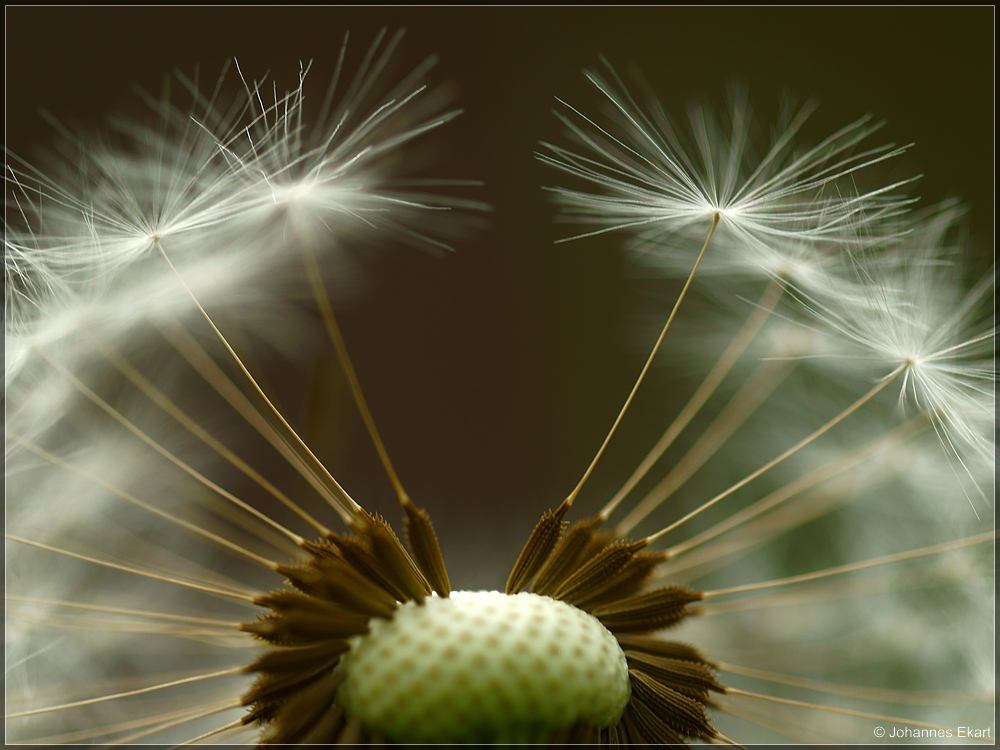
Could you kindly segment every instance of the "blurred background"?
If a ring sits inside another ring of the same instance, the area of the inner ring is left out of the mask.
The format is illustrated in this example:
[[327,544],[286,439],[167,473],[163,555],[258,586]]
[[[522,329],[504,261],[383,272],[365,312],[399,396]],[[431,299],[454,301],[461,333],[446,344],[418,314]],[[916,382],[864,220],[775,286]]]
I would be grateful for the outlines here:
[[[881,183],[926,173],[914,189],[926,204],[957,195],[971,205],[972,277],[988,268],[993,253],[994,101],[993,7],[819,8],[337,8],[132,8],[8,7],[6,11],[6,148],[31,162],[59,136],[39,113],[43,108],[71,130],[96,130],[110,114],[142,112],[133,85],[155,94],[175,69],[213,81],[227,59],[235,57],[247,78],[273,77],[280,92],[296,85],[299,62],[313,60],[312,97],[322,95],[346,30],[350,30],[349,73],[382,27],[408,29],[396,61],[400,75],[432,53],[441,57],[430,79],[454,86],[456,105],[466,113],[430,137],[437,157],[428,174],[484,181],[461,194],[491,203],[490,226],[459,243],[454,254],[439,258],[407,247],[387,248],[369,258],[359,292],[337,306],[344,334],[387,448],[410,495],[433,513],[456,588],[500,586],[539,513],[559,503],[579,478],[617,413],[656,334],[638,318],[660,301],[630,278],[621,250],[622,236],[613,234],[555,245],[575,230],[560,224],[542,186],[566,182],[532,156],[539,140],[564,142],[561,125],[551,113],[555,95],[589,113],[598,112],[599,97],[580,73],[603,55],[625,76],[639,69],[669,111],[679,117],[691,100],[721,107],[727,83],[745,82],[764,127],[773,117],[782,90],[822,104],[802,134],[812,144],[869,111],[889,122],[875,142],[916,143],[877,175]],[[672,366],[668,348],[580,500],[587,510],[598,508],[621,484],[672,416],[678,373]],[[334,474],[362,504],[397,519],[393,495],[354,411],[341,402],[327,411],[336,424],[325,456]]]

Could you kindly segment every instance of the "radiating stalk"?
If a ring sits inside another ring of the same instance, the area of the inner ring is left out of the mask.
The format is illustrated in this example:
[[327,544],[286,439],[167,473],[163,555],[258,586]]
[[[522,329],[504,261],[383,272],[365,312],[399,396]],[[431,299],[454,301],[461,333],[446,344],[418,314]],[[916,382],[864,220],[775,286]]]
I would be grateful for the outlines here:
[[599,517],[606,520],[620,503],[661,457],[713,394],[771,314],[783,291],[782,283],[772,280],[753,312],[702,383],[624,485],[599,513]]
[[321,273],[314,252],[307,241],[302,242],[302,253],[308,279],[329,337],[345,374],[354,399],[366,428],[386,472],[401,504],[406,504],[408,497],[393,466],[378,430],[363,392],[322,280]]
[[196,437],[211,448],[228,462],[256,483],[293,512],[312,526],[323,535],[330,533],[328,529],[307,513],[284,493],[184,412],[163,391],[158,388],[108,343],[94,337],[106,358],[143,393]]
[[771,395],[793,370],[797,363],[789,360],[763,361],[720,412],[700,437],[670,471],[629,513],[616,527],[616,532],[621,535],[627,534],[646,517],[679,489],[703,466]]
[[591,474],[606,448],[630,405],[636,393],[652,363],[679,308],[693,280],[695,274],[713,236],[720,219],[720,214],[716,213],[713,217],[712,224],[702,248],[664,326],[637,379],[632,389],[605,439],[579,482],[563,503],[567,506],[571,506]]
[[726,490],[700,506],[672,524],[646,538],[647,542],[652,542],[671,531],[738,490],[811,443],[837,425],[871,400],[908,369],[910,363],[904,363],[864,395],[824,425],[774,459],[755,471]]
[[785,578],[702,592],[702,598],[706,599],[738,593],[743,593],[763,589],[795,584],[892,563],[905,561],[973,546],[995,540],[998,532],[990,531],[977,535],[932,546],[858,562]]
[[262,596],[264,592],[255,591],[251,594],[245,594],[224,589],[190,582],[168,576],[164,576],[128,566],[101,560],[21,537],[5,533],[4,538],[23,544],[106,567],[164,582],[171,583],[202,592],[244,601],[255,604],[258,597]]
[[268,398],[251,374],[177,270],[157,237],[154,244],[168,264],[195,305],[257,393],[286,431],[294,446],[307,455],[321,468],[322,474],[331,484],[336,491],[327,498],[342,517],[349,524],[362,509],[324,467]]
[[139,689],[63,704],[9,714],[5,714],[5,719],[15,718],[34,715],[94,704],[147,693],[172,687],[245,672],[245,667],[241,666],[212,672],[178,680],[171,681]]

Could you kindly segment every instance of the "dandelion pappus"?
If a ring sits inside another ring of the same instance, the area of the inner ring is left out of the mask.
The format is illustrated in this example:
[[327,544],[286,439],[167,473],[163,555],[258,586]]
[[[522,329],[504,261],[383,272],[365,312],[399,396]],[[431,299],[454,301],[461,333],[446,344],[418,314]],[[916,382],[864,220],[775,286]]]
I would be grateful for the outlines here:
[[[800,581],[762,577],[749,585],[735,579],[698,592],[670,581],[685,572],[685,566],[708,572],[727,559],[793,527],[826,508],[836,507],[856,488],[844,479],[849,473],[862,492],[884,480],[884,474],[871,470],[870,460],[897,449],[917,433],[921,425],[904,422],[898,432],[873,430],[852,451],[833,451],[831,456],[813,456],[815,463],[796,482],[795,490],[823,489],[807,502],[782,505],[794,497],[792,490],[777,486],[772,494],[760,498],[761,505],[740,507],[741,518],[728,509],[719,521],[724,527],[707,526],[698,535],[676,540],[667,550],[652,545],[660,531],[664,540],[688,514],[678,513],[657,530],[630,542],[606,536],[613,531],[624,538],[643,521],[643,513],[655,510],[685,473],[694,472],[734,435],[742,415],[750,405],[760,409],[769,387],[780,385],[782,366],[772,367],[762,355],[761,375],[739,380],[740,396],[691,416],[712,417],[704,442],[692,444],[685,460],[672,463],[671,471],[684,466],[667,487],[658,489],[647,504],[629,502],[620,507],[630,513],[613,527],[600,525],[624,499],[613,500],[613,506],[563,529],[583,483],[572,492],[570,502],[553,506],[533,533],[508,582],[508,592],[482,597],[466,594],[451,597],[447,574],[426,519],[402,491],[402,482],[394,481],[407,520],[412,556],[377,515],[365,513],[337,480],[291,431],[292,420],[271,407],[268,386],[253,387],[233,355],[239,353],[248,373],[260,373],[244,356],[254,349],[238,346],[230,330],[219,320],[219,330],[229,333],[227,345],[215,334],[216,310],[226,305],[206,303],[206,291],[190,283],[201,275],[178,266],[176,276],[165,263],[179,261],[168,230],[143,234],[147,244],[128,252],[149,252],[160,281],[169,280],[171,294],[164,307],[186,305],[187,326],[201,325],[197,334],[176,325],[164,314],[159,333],[182,360],[189,378],[198,377],[249,422],[252,429],[305,478],[310,491],[328,501],[328,508],[314,502],[306,509],[300,495],[281,489],[254,464],[246,463],[199,420],[183,423],[190,414],[165,397],[161,386],[148,380],[150,362],[140,369],[131,364],[142,352],[120,353],[99,339],[81,344],[94,347],[89,356],[114,368],[117,380],[168,413],[171,428],[155,434],[143,423],[121,413],[129,404],[112,405],[115,388],[106,386],[100,393],[75,373],[72,358],[60,369],[41,359],[33,365],[52,368],[53,380],[79,400],[88,415],[101,412],[115,420],[126,440],[85,443],[100,452],[73,454],[60,443],[40,445],[35,433],[8,438],[32,460],[22,465],[27,477],[44,465],[44,487],[27,489],[68,496],[96,479],[106,504],[125,502],[136,514],[125,515],[117,504],[111,516],[118,526],[105,528],[89,544],[97,549],[34,548],[41,553],[58,554],[58,550],[75,554],[72,571],[80,575],[92,593],[129,592],[125,585],[101,579],[89,566],[99,564],[118,573],[153,573],[165,589],[175,585],[197,593],[140,606],[135,602],[118,604],[70,597],[44,600],[28,591],[20,602],[23,619],[41,635],[56,627],[75,633],[85,626],[100,640],[102,621],[113,638],[157,636],[163,652],[149,652],[148,673],[162,677],[157,685],[126,680],[130,666],[122,670],[122,681],[95,699],[91,693],[45,701],[43,694],[30,695],[31,706],[10,708],[9,723],[23,722],[32,731],[43,725],[36,722],[68,717],[58,732],[33,732],[29,738],[74,741],[103,737],[123,741],[153,737],[224,739],[236,738],[309,740],[352,739],[455,737],[481,739],[597,739],[612,742],[648,740],[716,739],[719,717],[749,715],[774,728],[795,732],[786,717],[749,707],[768,700],[758,692],[730,686],[740,677],[789,685],[791,680],[805,680],[793,670],[765,670],[730,657],[720,662],[719,639],[703,653],[683,641],[650,637],[650,633],[673,624],[686,629],[684,639],[699,641],[712,628],[702,624],[767,600],[740,598],[743,594],[801,584],[812,584],[811,595],[820,600],[837,595],[836,576],[850,572],[837,566],[803,573]],[[222,499],[205,503],[220,520],[210,526],[206,514],[176,515],[172,503],[181,497],[183,510],[193,511],[195,492],[185,496],[163,482],[163,503],[151,503],[138,490],[154,484],[142,475],[142,466],[121,460],[148,451],[176,456],[187,447],[183,442],[167,444],[177,422],[195,437],[204,456],[203,444],[274,498],[266,512],[247,510],[224,495],[208,484],[216,481],[186,462],[199,476],[188,473],[190,479]],[[314,156],[311,150],[298,151],[284,138],[297,131],[276,98],[274,109],[249,110],[253,119],[281,145],[267,153],[269,160],[254,161],[246,149],[233,155],[231,142],[221,152],[226,169],[234,169],[261,192],[237,212],[252,225],[283,223],[288,233],[321,231],[288,209],[289,202],[304,211],[331,206],[312,189],[275,190],[275,180],[255,184],[246,165],[263,166],[263,173],[312,174],[311,170],[286,170],[288,160],[301,167],[303,155]],[[703,512],[722,508],[742,487],[729,490],[817,431],[817,442],[828,430],[823,426],[836,419],[850,427],[854,412],[878,403],[895,380],[867,384],[814,425],[759,460],[753,467],[700,500],[711,503]],[[404,670],[417,679],[405,688],[430,693],[421,680],[431,681],[442,692],[410,717],[368,705],[365,697],[382,692],[380,683],[357,679],[369,664],[374,676],[385,659],[392,663],[385,676]],[[504,641],[503,624],[525,621],[523,636],[509,640],[510,652],[496,651],[499,666],[481,668],[489,689],[461,693],[471,701],[459,711],[452,698],[479,666],[475,659]],[[891,719],[929,725],[928,716],[895,717],[889,710],[867,710],[823,704],[821,708],[799,705],[812,702],[771,695],[773,707],[794,707],[781,700],[796,700],[795,710],[818,710],[863,721]],[[715,368],[733,341],[753,340],[774,295],[765,289],[757,308],[744,312],[711,370],[721,382],[726,374]],[[927,544],[887,555],[897,562],[927,558],[991,540],[981,532],[963,538],[955,544]],[[338,327],[323,299],[326,292],[307,251],[303,265],[320,320],[337,347]],[[696,248],[708,260],[724,238],[712,232],[734,216],[711,210],[703,216]],[[450,628],[456,619],[468,621],[470,629],[455,628],[453,639],[462,643],[463,634],[478,646],[470,653],[445,654],[451,634],[437,635],[440,614]],[[169,663],[182,649],[168,644],[191,646],[190,658],[225,660],[226,664],[203,664],[196,674],[166,675],[182,666]],[[577,640],[609,645],[583,650],[582,654],[552,652],[561,644],[559,632],[573,633]],[[241,564],[223,564],[214,552],[196,560],[192,552],[221,541],[229,552],[239,556]],[[812,687],[863,695],[856,684],[813,680]],[[194,599],[207,593],[234,601],[237,609],[251,603],[237,616],[211,600]],[[115,561],[130,549],[141,551],[142,570]],[[931,699],[925,695],[911,696],[886,687],[876,700]],[[423,634],[429,631],[425,649],[409,653],[404,638]],[[100,712],[117,700],[138,715],[117,717]],[[612,675],[599,680],[600,686],[617,685],[605,695],[596,695],[587,673]],[[187,538],[163,533],[168,524],[200,537],[195,548]],[[244,651],[259,643],[253,636],[275,644],[255,659]],[[857,565],[858,569],[876,568],[893,561],[882,556]],[[196,690],[214,680],[224,681],[211,698]],[[191,690],[176,701],[159,697],[175,687]],[[119,310],[132,310],[144,295],[132,295]],[[360,381],[356,381],[355,398],[363,415],[368,411],[360,394]],[[99,554],[102,539],[115,554],[115,560]],[[160,528],[141,521],[152,508]],[[265,607],[268,613],[258,621],[245,614]],[[831,478],[842,483],[833,491],[821,483]],[[351,370],[345,347],[338,347],[347,370]],[[192,295],[208,314],[190,308]],[[103,644],[89,653],[109,653],[112,648]],[[39,542],[25,533],[16,544]],[[32,519],[20,517],[24,529],[33,529]],[[920,637],[919,623],[913,623],[912,641]],[[337,175],[342,166],[358,163],[348,159],[333,168]],[[332,531],[343,519],[349,532]],[[46,653],[29,650],[29,661]],[[738,637],[730,633],[730,646],[739,646]],[[543,637],[531,637],[532,622]],[[418,665],[415,655],[433,655]],[[445,669],[457,665],[447,683]],[[57,647],[58,641],[48,640],[42,648]],[[338,202],[345,197],[337,192],[328,200]],[[778,445],[778,439],[767,439],[767,448]],[[277,589],[283,577],[293,584]],[[501,681],[508,676],[513,680],[513,689]],[[68,580],[71,572],[53,567]],[[345,683],[353,686],[337,698]],[[248,671],[258,674],[251,686]],[[862,465],[871,477],[855,471]],[[541,706],[540,694],[552,700]],[[28,244],[19,249],[30,258]],[[517,705],[527,695],[529,705]],[[249,237],[245,224],[238,231]],[[617,643],[615,652],[606,633]],[[198,223],[202,230],[215,224]],[[70,688],[89,686],[79,681]],[[377,436],[372,419],[369,430]],[[436,663],[438,646],[442,663]],[[261,90],[251,84],[250,93]],[[521,593],[529,587],[536,593]]]

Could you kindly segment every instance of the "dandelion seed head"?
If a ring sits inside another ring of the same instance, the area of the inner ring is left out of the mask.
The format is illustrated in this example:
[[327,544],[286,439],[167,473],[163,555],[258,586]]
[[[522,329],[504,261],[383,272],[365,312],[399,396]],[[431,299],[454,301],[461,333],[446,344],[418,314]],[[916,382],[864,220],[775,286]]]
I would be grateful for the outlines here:
[[[456,115],[440,111],[447,98],[423,82],[434,61],[423,64],[396,84],[387,84],[383,69],[400,39],[380,36],[369,51],[369,60],[348,84],[330,88],[326,110],[310,128],[304,117],[306,66],[302,68],[297,87],[267,102],[265,81],[244,82],[244,91],[225,105],[219,95],[227,70],[223,71],[212,95],[181,74],[177,78],[192,100],[188,108],[143,94],[154,121],[115,120],[111,137],[69,138],[47,172],[13,158],[7,179],[19,210],[9,214],[5,235],[6,313],[5,383],[16,388],[19,377],[37,385],[44,377],[59,382],[38,359],[39,351],[73,369],[101,359],[100,342],[129,347],[155,323],[169,323],[199,315],[191,295],[207,308],[224,307],[252,332],[284,351],[303,336],[275,330],[301,297],[300,270],[303,245],[315,245],[328,272],[336,266],[347,292],[353,272],[343,252],[343,241],[375,232],[437,251],[447,246],[442,239],[465,231],[463,214],[450,208],[483,208],[480,204],[393,184],[407,170],[399,150]],[[10,404],[23,423],[43,424],[53,400],[35,394]]]
[[569,114],[559,114],[581,152],[544,142],[540,161],[599,188],[600,194],[564,188],[551,188],[567,220],[604,227],[590,234],[620,229],[667,235],[685,231],[716,216],[737,242],[789,239],[794,241],[831,239],[849,235],[860,223],[869,226],[904,212],[912,200],[890,195],[901,183],[852,197],[839,194],[834,185],[856,171],[902,152],[892,145],[859,151],[854,148],[881,127],[864,116],[811,149],[794,151],[793,140],[815,107],[814,103],[786,111],[781,128],[760,157],[755,156],[750,132],[753,116],[745,89],[733,89],[725,123],[704,107],[689,108],[689,134],[676,131],[661,104],[651,97],[643,108],[633,98],[613,68],[605,60],[603,72],[586,71],[587,77],[608,101],[612,124],[603,126],[566,104]]
[[965,291],[949,240],[963,214],[956,206],[945,204],[922,218],[907,236],[889,248],[851,255],[856,288],[863,297],[863,305],[796,289],[818,324],[843,340],[859,357],[902,370],[897,400],[904,413],[921,412],[931,416],[946,451],[961,463],[968,459],[992,464],[994,450],[992,430],[984,431],[995,401],[992,385],[996,373],[990,356],[996,333],[988,318],[987,301],[991,298],[995,284],[992,268],[971,291]]

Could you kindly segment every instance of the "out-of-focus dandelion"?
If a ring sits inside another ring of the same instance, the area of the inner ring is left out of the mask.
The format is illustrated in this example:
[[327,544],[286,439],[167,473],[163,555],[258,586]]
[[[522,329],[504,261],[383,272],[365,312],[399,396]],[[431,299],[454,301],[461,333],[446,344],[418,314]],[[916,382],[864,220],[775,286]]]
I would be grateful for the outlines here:
[[[8,229],[7,737],[38,742],[249,741],[277,743],[559,741],[629,744],[748,741],[777,735],[811,741],[870,736],[872,722],[892,723],[919,737],[944,737],[961,726],[991,731],[992,672],[982,664],[992,528],[977,518],[952,535],[940,515],[957,493],[943,467],[956,457],[983,493],[991,369],[979,359],[995,333],[973,321],[990,285],[953,310],[959,291],[941,250],[955,215],[939,211],[920,223],[902,217],[911,199],[892,195],[902,182],[858,195],[841,186],[855,172],[899,152],[893,147],[860,148],[876,127],[859,120],[812,148],[796,151],[792,143],[811,107],[792,112],[761,159],[753,160],[746,97],[736,97],[728,129],[699,110],[692,117],[693,153],[657,106],[639,109],[616,78],[590,77],[613,105],[622,132],[564,119],[585,152],[551,146],[546,161],[601,191],[556,190],[571,219],[639,232],[644,256],[674,275],[673,253],[699,247],[655,345],[601,446],[565,500],[543,514],[516,561],[504,592],[453,592],[430,517],[409,498],[379,435],[333,312],[330,251],[356,226],[440,248],[441,210],[477,204],[393,188],[386,158],[450,117],[420,84],[425,66],[376,97],[392,47],[379,37],[339,99],[336,76],[314,127],[305,125],[302,86],[282,97],[256,82],[230,107],[185,80],[196,106],[188,116],[155,102],[168,131],[127,126],[133,148],[89,151],[79,171],[50,178],[25,166],[8,176],[21,219]],[[278,293],[303,268],[311,299],[404,514],[407,550],[384,518],[366,511],[322,464],[253,357],[263,342],[294,358],[320,326]],[[592,516],[565,523],[619,426],[688,296],[704,278],[757,302],[723,310],[731,331],[712,353],[709,372],[620,491]],[[882,515],[893,536],[836,531],[865,514]],[[814,545],[805,571],[782,564],[789,547]],[[299,490],[267,459],[275,450],[299,480]],[[913,456],[935,449],[919,467],[935,481],[914,482]],[[912,395],[915,408],[899,414],[893,390]],[[949,452],[926,439],[937,430]]]
[[[148,101],[158,119],[155,125],[116,121],[114,143],[69,142],[54,177],[10,158],[11,212],[24,218],[9,225],[6,245],[8,340],[7,379],[18,373],[32,346],[86,347],[77,334],[83,322],[111,336],[125,336],[138,321],[191,313],[190,298],[160,256],[165,254],[203,305],[219,302],[265,325],[272,311],[262,308],[291,254],[300,255],[303,243],[323,250],[368,228],[427,247],[444,248],[450,225],[439,214],[454,207],[480,207],[475,203],[428,192],[450,181],[406,180],[390,172],[408,142],[456,117],[458,110],[443,111],[447,96],[422,82],[435,60],[431,58],[386,91],[384,71],[401,35],[385,40],[383,32],[351,79],[343,71],[346,40],[333,78],[313,123],[306,125],[303,112],[307,65],[300,70],[298,87],[281,96],[263,81],[245,83],[245,93],[222,105],[223,72],[210,96],[199,91],[198,81],[179,76],[193,103],[186,110],[178,109],[169,99]],[[434,224],[434,237],[421,229]]]
[[820,326],[844,337],[855,351],[844,351],[844,356],[867,356],[892,368],[905,368],[899,394],[900,408],[921,411],[931,419],[948,454],[970,471],[967,460],[993,468],[995,446],[991,418],[995,407],[993,349],[996,331],[988,304],[994,292],[995,278],[989,272],[968,292],[962,288],[961,248],[953,247],[962,208],[948,204],[911,223],[906,237],[884,252],[849,255],[856,285],[865,297],[846,304],[832,295],[803,294],[803,301]]

